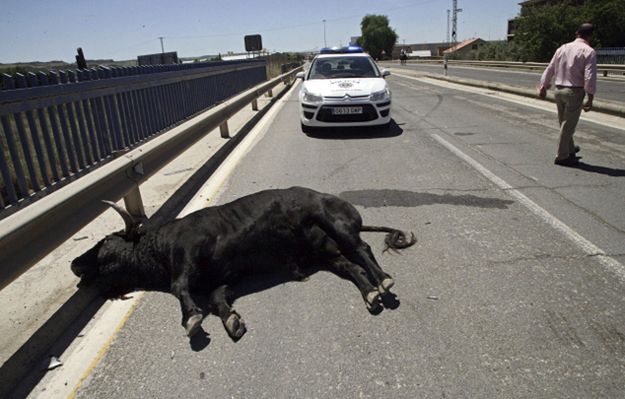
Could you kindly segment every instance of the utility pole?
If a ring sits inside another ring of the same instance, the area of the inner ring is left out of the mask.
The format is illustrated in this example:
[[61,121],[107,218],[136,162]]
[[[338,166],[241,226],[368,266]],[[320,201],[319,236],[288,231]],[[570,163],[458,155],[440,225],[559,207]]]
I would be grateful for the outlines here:
[[452,41],[455,45],[457,41],[457,14],[463,10],[457,8],[457,0],[453,0],[452,19]]
[[450,9],[447,9],[447,21],[446,40],[446,44],[449,45],[450,41]]
[[163,41],[164,37],[158,37],[159,41],[160,39],[162,53],[164,53],[164,46]]
[[323,21],[324,31],[324,47],[327,47],[326,34],[326,21],[325,19],[321,20]]

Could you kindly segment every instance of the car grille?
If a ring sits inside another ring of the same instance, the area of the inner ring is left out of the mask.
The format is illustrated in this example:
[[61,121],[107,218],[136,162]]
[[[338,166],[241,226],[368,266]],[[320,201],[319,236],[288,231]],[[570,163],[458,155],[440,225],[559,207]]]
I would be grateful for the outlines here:
[[[346,98],[345,94],[340,96],[324,96],[324,99],[331,100],[342,100]],[[365,99],[369,97],[369,95],[354,95],[352,96],[346,96],[353,100],[356,99]]]
[[363,114],[345,115],[332,115],[332,108],[339,107],[344,107],[342,106],[322,106],[319,111],[317,115],[317,120],[324,122],[363,122],[370,121],[374,120],[378,118],[377,112],[373,106],[369,104],[356,104],[352,105],[349,105],[349,107],[356,106],[362,106],[363,110]]

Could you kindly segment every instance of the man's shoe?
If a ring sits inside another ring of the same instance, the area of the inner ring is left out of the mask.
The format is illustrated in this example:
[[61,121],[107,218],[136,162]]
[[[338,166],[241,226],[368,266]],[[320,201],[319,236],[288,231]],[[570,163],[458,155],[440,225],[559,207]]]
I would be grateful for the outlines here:
[[570,157],[574,157],[579,151],[580,153],[581,148],[580,147],[576,145],[575,147],[574,145],[574,149],[572,153],[570,153]]
[[575,166],[579,164],[579,158],[578,158],[574,156],[569,156],[571,157],[561,160],[555,159],[554,162],[555,165],[566,166]]

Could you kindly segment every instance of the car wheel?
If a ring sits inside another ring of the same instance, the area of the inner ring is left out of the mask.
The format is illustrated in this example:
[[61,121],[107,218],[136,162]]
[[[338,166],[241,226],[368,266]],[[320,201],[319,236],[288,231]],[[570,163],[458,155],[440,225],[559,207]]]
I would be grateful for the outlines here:
[[301,128],[302,132],[308,134],[313,132],[313,128],[309,126],[305,125],[302,122],[301,124]]
[[391,123],[390,121],[384,124],[380,125],[380,129],[382,130],[386,130],[390,129]]

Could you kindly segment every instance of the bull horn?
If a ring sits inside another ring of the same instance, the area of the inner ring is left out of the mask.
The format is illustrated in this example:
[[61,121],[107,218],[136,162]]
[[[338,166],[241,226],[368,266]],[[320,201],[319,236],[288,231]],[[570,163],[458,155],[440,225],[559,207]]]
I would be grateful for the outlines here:
[[120,214],[123,219],[125,223],[125,233],[128,238],[132,239],[137,231],[139,224],[133,216],[125,209],[119,206],[115,203],[111,201],[102,200],[102,202],[108,205]]

